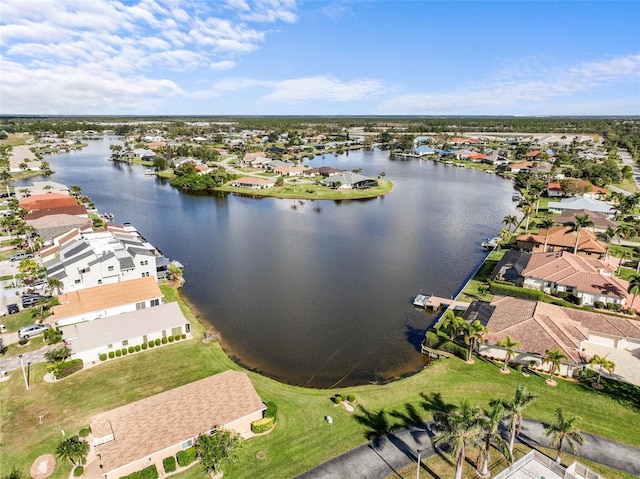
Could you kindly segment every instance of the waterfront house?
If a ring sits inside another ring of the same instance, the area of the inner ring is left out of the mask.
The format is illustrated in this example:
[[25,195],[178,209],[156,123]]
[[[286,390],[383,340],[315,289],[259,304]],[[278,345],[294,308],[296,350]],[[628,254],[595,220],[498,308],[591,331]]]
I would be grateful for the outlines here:
[[561,184],[556,182],[549,182],[547,185],[547,196],[550,198],[554,198],[563,197],[564,195],[563,189]]
[[76,198],[65,193],[55,192],[46,192],[48,193],[34,194],[19,200],[19,206],[26,209],[28,211],[33,211],[42,209],[58,207],[77,206]]
[[539,290],[556,296],[560,293],[568,293],[578,298],[583,305],[592,305],[596,302],[631,307],[632,296],[627,291],[629,283],[614,276],[615,266],[599,259],[582,256],[578,256],[566,251],[557,251],[544,253],[533,253],[522,273],[524,288]]
[[607,217],[612,218],[615,214],[615,209],[609,203],[584,196],[576,196],[578,197],[567,198],[557,202],[548,202],[548,208],[550,213],[556,213],[560,214],[568,210],[589,210],[605,214]]
[[365,189],[379,186],[377,180],[368,178],[362,175],[347,171],[343,171],[343,172],[329,176],[323,179],[322,184],[329,187],[339,189]]
[[608,215],[603,213],[584,209],[580,209],[578,210],[566,210],[559,216],[551,218],[558,224],[562,224],[566,225],[570,224],[574,224],[576,220],[576,216],[589,216],[589,218],[593,223],[593,225],[585,228],[591,231],[599,232],[603,232],[610,228],[614,229],[618,227],[618,223],[609,219]]
[[251,423],[262,418],[266,409],[246,373],[229,370],[97,415],[92,418],[91,427],[99,463],[100,472],[105,479],[117,479],[155,464],[158,471],[164,471],[162,459],[176,455],[179,451],[192,447],[199,435],[212,433],[219,427],[233,431],[246,437],[251,437]]
[[607,244],[598,240],[595,233],[586,229],[579,230],[579,236],[572,226],[563,226],[550,227],[547,236],[547,230],[541,228],[538,234],[528,233],[519,235],[516,240],[518,250],[533,252],[544,252],[545,242],[547,246],[546,252],[561,251],[568,251],[573,253],[577,236],[578,242],[577,254],[584,256],[591,256],[602,259],[607,253]]
[[54,237],[67,232],[72,229],[78,230],[92,227],[92,221],[85,216],[80,215],[60,214],[50,214],[39,217],[26,219],[26,224],[34,228],[40,238],[46,243],[51,241]]
[[231,182],[231,186],[236,187],[246,188],[253,189],[258,189],[270,187],[274,186],[276,179],[274,178],[253,177],[249,176],[246,176],[234,180]]
[[137,279],[104,285],[61,294],[57,297],[60,304],[51,308],[53,315],[47,319],[60,326],[64,326],[84,321],[89,321],[147,308],[156,307],[163,303],[163,295],[155,279],[151,277],[146,277]]
[[82,359],[85,364],[98,362],[101,354],[106,354],[131,347],[140,346],[149,342],[171,336],[180,336],[184,334],[191,338],[191,326],[176,302],[172,302],[159,305],[153,308],[146,308],[89,321],[85,321],[60,327],[65,344],[71,349],[71,359]]

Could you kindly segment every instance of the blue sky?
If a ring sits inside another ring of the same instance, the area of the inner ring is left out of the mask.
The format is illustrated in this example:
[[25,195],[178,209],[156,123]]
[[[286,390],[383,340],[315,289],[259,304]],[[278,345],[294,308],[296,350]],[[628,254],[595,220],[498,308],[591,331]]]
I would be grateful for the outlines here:
[[640,115],[640,1],[458,1],[190,0],[0,0],[0,114],[340,115]]

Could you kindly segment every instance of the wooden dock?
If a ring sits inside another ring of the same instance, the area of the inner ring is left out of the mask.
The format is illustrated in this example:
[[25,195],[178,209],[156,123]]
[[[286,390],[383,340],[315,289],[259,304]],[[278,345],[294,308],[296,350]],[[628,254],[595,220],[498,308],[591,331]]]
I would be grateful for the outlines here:
[[428,295],[418,294],[413,302],[415,306],[422,307],[429,310],[436,311],[443,309],[448,309],[464,311],[469,307],[470,303],[466,302],[458,301],[452,299],[439,297],[433,295],[427,296]]

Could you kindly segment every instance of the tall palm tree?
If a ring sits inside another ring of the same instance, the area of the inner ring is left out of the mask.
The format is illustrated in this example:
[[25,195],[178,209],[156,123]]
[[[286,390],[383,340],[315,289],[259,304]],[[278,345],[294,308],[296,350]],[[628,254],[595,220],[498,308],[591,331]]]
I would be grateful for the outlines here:
[[516,348],[523,346],[520,342],[514,341],[512,339],[509,335],[506,335],[504,339],[497,342],[497,345],[505,349],[505,356],[504,365],[502,369],[504,372],[508,371],[508,365],[512,357],[514,356]]
[[506,226],[510,229],[511,226],[514,226],[514,231],[518,224],[518,219],[516,215],[507,215],[503,217],[502,222]]
[[490,404],[490,409],[483,411],[483,415],[478,420],[481,431],[481,437],[484,447],[480,449],[477,464],[477,470],[481,477],[487,477],[489,472],[488,468],[491,446],[494,446],[507,460],[512,461],[512,457],[509,451],[509,445],[502,437],[499,431],[500,424],[506,413],[502,401],[492,401]]
[[467,361],[471,361],[473,351],[475,350],[477,344],[484,342],[484,335],[488,333],[488,328],[482,324],[479,320],[473,320],[475,321],[466,324],[464,337],[465,341],[469,346],[468,355]]
[[526,221],[525,224],[525,233],[528,232],[528,229],[531,215],[535,212],[535,208],[532,204],[526,204],[522,206],[522,211],[524,215]]
[[439,329],[441,329],[446,332],[450,340],[452,340],[459,336],[463,329],[467,324],[465,320],[460,316],[456,316],[452,309],[447,310],[440,323]]
[[576,233],[576,238],[574,248],[574,254],[578,254],[577,253],[579,242],[580,233],[581,229],[588,227],[593,226],[593,222],[588,215],[576,215],[575,218],[573,229]]
[[601,377],[602,369],[605,368],[609,374],[613,374],[615,367],[615,363],[607,358],[608,355],[600,356],[596,354],[592,358],[589,363],[590,366],[599,366],[597,381],[597,383],[599,386]]
[[575,424],[581,419],[577,416],[569,418],[565,417],[562,407],[556,410],[556,422],[552,424],[547,425],[544,430],[544,435],[550,438],[550,446],[556,448],[557,453],[556,462],[560,463],[561,459],[560,454],[561,454],[563,442],[566,441],[570,446],[574,454],[577,454],[577,445],[583,445],[585,440],[580,431]]
[[523,412],[527,406],[533,402],[538,396],[535,394],[528,392],[524,386],[520,385],[519,384],[512,400],[502,402],[509,422],[509,430],[510,434],[509,447],[508,449],[510,454],[513,454],[513,450],[516,436],[520,432],[522,425],[522,420]]
[[49,288],[50,288],[52,292],[56,291],[56,296],[60,295],[63,290],[64,286],[64,284],[59,278],[55,277],[51,277],[47,279],[47,284]]
[[540,226],[542,228],[546,230],[545,233],[545,240],[543,249],[543,253],[547,251],[548,239],[550,231],[550,229],[554,226],[555,222],[552,218],[548,217],[546,217],[541,221]]
[[559,349],[553,350],[547,349],[545,356],[542,362],[543,364],[550,363],[550,376],[549,380],[553,383],[553,378],[555,374],[560,368],[562,360],[567,359],[567,356],[563,353],[562,349],[558,348]]
[[599,234],[599,239],[607,243],[607,247],[605,255],[605,261],[608,259],[610,250],[610,245],[613,240],[617,237],[617,233],[615,228],[609,227],[607,229]]
[[627,292],[633,294],[632,301],[629,307],[633,307],[637,295],[640,290],[640,274],[634,274],[628,280],[629,284]]
[[465,401],[463,401],[460,408],[449,412],[439,412],[434,415],[434,428],[438,434],[431,440],[434,446],[444,443],[450,445],[450,453],[455,457],[456,461],[455,479],[461,479],[465,456],[466,447],[469,446],[478,449],[482,448],[482,443],[480,437],[481,430],[478,422],[479,411],[477,408],[473,408]]

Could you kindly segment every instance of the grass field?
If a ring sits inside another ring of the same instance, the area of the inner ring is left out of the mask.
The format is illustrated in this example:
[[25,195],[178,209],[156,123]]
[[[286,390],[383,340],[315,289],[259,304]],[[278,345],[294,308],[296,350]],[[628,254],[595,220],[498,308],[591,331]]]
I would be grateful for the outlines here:
[[218,191],[234,193],[251,196],[268,197],[274,197],[288,199],[333,200],[366,199],[384,195],[392,191],[393,187],[393,183],[388,180],[378,179],[379,186],[376,188],[371,188],[363,190],[353,189],[334,189],[324,186],[320,186],[313,184],[287,184],[281,187],[273,187],[255,190],[251,189],[226,186],[215,189]]
[[[621,424],[640,424],[640,389],[605,380],[605,389],[599,392],[584,384],[560,380],[557,387],[548,387],[541,376],[524,377],[516,372],[508,375],[500,374],[496,365],[479,359],[472,366],[453,358],[435,363],[414,376],[385,385],[373,385],[331,390],[313,390],[283,384],[252,372],[248,373],[262,401],[274,401],[278,407],[278,424],[272,433],[247,441],[242,461],[225,469],[226,477],[286,478],[291,477],[364,442],[369,437],[406,424],[431,417],[434,405],[441,401],[456,404],[467,398],[472,405],[486,406],[491,398],[509,398],[519,383],[541,396],[527,411],[525,415],[540,420],[551,420],[558,404],[564,404],[569,414],[582,416],[580,425],[584,430],[640,447],[640,429],[632,427],[620,428]],[[40,364],[31,367],[31,389],[26,391],[20,374],[13,372],[9,381],[0,384],[0,451],[2,475],[15,466],[26,472],[35,458],[42,454],[53,453],[62,436],[61,429],[72,435],[89,423],[94,414],[185,384],[228,369],[241,369],[226,356],[219,343],[204,344],[201,340],[204,333],[202,326],[194,323],[194,338],[104,363],[77,373],[57,383],[44,383],[46,365]],[[356,394],[356,411],[351,413],[340,407],[334,407],[329,398],[338,392]],[[52,479],[65,479],[70,471],[70,464],[60,461]],[[196,467],[181,474],[181,479],[205,478],[200,468]],[[163,288],[168,300],[177,299],[177,292]],[[182,302],[183,311],[193,320],[193,315]],[[330,414],[335,421],[330,425],[323,419]]]

